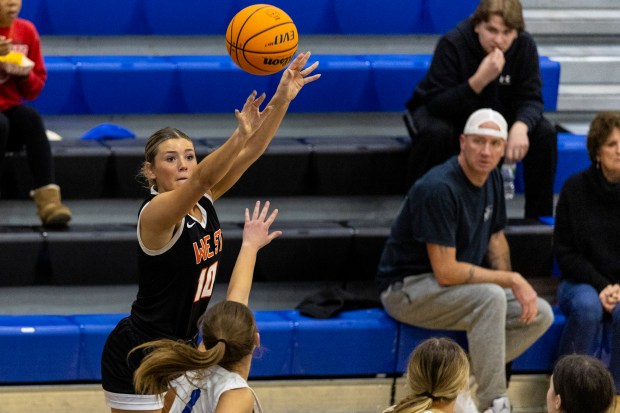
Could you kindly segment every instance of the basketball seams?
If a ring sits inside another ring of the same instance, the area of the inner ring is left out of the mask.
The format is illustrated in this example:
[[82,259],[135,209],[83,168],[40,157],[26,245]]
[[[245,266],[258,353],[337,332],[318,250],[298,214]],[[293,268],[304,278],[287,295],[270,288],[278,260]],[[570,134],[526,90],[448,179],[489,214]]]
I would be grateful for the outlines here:
[[[288,14],[276,7],[266,4],[256,4],[242,10],[233,17],[229,24],[226,34],[226,46],[229,54],[236,65],[250,73],[260,75],[268,75],[282,70],[294,56],[298,46],[298,34],[296,26]],[[273,19],[273,12],[264,12],[268,8],[275,8],[280,14],[280,19]],[[282,47],[280,50],[268,51],[269,47],[273,48]],[[243,35],[250,35],[246,40]],[[270,32],[274,32],[272,38]]]

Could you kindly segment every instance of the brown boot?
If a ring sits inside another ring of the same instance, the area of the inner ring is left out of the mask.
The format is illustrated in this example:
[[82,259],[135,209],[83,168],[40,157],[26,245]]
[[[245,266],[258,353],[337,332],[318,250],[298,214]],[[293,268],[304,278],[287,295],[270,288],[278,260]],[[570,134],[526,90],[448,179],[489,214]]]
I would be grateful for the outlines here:
[[69,208],[61,203],[60,189],[58,185],[52,184],[47,185],[31,191],[30,195],[34,200],[37,207],[37,212],[43,224],[43,225],[56,226],[66,225],[70,220],[72,216]]

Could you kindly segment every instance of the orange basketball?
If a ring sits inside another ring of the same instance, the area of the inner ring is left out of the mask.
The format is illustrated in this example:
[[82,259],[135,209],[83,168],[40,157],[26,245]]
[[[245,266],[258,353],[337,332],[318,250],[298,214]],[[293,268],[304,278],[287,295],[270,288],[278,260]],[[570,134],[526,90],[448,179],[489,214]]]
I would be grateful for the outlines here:
[[228,53],[236,64],[245,71],[257,75],[267,75],[275,73],[285,68],[293,58],[298,46],[298,34],[297,29],[291,18],[282,10],[274,6],[266,4],[256,4],[247,7],[238,12],[229,23],[226,33],[226,45]]

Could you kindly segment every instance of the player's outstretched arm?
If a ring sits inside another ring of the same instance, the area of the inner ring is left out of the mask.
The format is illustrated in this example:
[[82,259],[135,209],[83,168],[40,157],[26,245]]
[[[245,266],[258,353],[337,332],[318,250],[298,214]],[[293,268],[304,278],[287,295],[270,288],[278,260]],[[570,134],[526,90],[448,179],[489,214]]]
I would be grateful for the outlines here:
[[304,69],[311,55],[310,51],[298,55],[283,73],[277,89],[266,108],[271,111],[239,154],[234,163],[223,179],[212,189],[212,195],[214,200],[220,197],[233,186],[248,168],[263,154],[279,128],[291,102],[298,94],[304,86],[320,78],[320,74],[312,74],[318,66],[318,61]]
[[245,209],[245,221],[241,248],[234,267],[228,289],[226,300],[235,301],[248,305],[249,298],[253,277],[257,254],[260,249],[282,234],[281,230],[269,233],[270,226],[274,221],[278,213],[278,209],[274,209],[268,216],[270,204],[267,200],[261,210],[260,201],[257,201],[251,217],[248,208]]

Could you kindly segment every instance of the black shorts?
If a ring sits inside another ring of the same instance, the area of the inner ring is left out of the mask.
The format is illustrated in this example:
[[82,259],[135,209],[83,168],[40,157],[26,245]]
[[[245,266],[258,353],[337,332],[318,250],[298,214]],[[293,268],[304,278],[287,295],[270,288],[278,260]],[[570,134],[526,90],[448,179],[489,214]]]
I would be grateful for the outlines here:
[[107,338],[102,354],[101,364],[102,384],[104,390],[115,393],[132,394],[136,394],[133,383],[133,376],[135,371],[139,366],[145,354],[142,350],[129,354],[132,349],[150,340],[146,337],[142,336],[133,326],[128,316],[121,320]]

